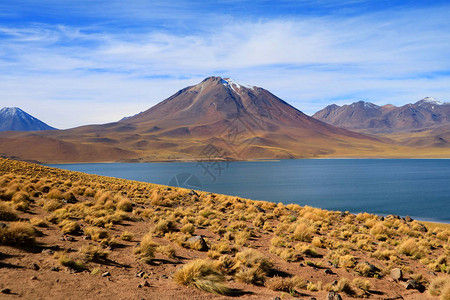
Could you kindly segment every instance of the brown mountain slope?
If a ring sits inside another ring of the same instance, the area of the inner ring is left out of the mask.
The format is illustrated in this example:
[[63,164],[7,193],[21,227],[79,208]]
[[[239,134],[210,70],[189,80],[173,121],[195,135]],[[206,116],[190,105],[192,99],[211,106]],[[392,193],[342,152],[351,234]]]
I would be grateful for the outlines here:
[[356,131],[365,134],[374,135],[380,138],[384,137],[395,141],[399,144],[416,147],[450,147],[450,103],[443,103],[438,101],[433,98],[427,97],[413,104],[409,104],[399,107],[391,105],[378,106],[372,103],[362,101],[343,106],[329,105],[312,116],[317,119],[339,127]]
[[218,77],[209,77],[197,85],[185,88],[150,109],[135,116],[118,122],[101,125],[84,126],[67,130],[26,133],[0,133],[0,155],[19,157],[23,159],[47,162],[93,162],[116,161],[143,161],[217,159],[232,159],[236,160],[329,157],[448,157],[450,154],[438,148],[417,151],[412,148],[399,147],[368,136],[332,126],[308,116],[262,88],[240,85],[231,80]]
[[317,119],[332,125],[353,130],[356,129],[366,129],[366,132],[377,133],[385,133],[415,131],[422,129],[436,127],[450,123],[450,103],[443,103],[438,101],[431,97],[427,97],[413,104],[409,104],[399,107],[392,105],[378,106],[372,103],[361,101],[353,103],[349,105],[338,106],[334,104],[328,106],[314,114],[313,117]]

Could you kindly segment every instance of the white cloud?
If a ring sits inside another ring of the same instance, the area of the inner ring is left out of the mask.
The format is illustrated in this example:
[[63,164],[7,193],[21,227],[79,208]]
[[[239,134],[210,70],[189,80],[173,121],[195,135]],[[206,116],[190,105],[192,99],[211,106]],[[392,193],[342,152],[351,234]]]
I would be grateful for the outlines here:
[[[400,104],[415,101],[426,96],[433,96],[441,100],[450,100],[450,76],[446,71],[450,70],[450,27],[445,10],[432,11],[414,10],[393,13],[375,14],[349,18],[311,17],[254,21],[240,21],[234,20],[197,31],[180,34],[163,30],[152,30],[135,33],[102,31],[97,27],[88,28],[37,24],[32,28],[0,28],[0,33],[7,37],[0,40],[0,106],[19,106],[54,126],[62,128],[86,124],[114,121],[148,108],[185,86],[194,84],[211,75],[229,76],[243,82],[264,87],[307,113],[312,113],[332,102],[349,102],[362,99],[381,104],[387,103]],[[422,19],[423,14],[434,17]]]

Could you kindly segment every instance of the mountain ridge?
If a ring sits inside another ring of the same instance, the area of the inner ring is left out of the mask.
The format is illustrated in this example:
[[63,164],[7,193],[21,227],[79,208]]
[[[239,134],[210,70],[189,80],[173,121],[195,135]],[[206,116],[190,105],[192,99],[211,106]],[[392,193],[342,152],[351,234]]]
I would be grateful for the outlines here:
[[365,130],[372,133],[392,133],[398,131],[412,131],[420,129],[432,128],[438,126],[450,123],[450,103],[441,102],[431,97],[427,97],[420,100],[415,103],[411,103],[400,106],[395,106],[391,104],[380,106],[374,104],[370,102],[358,101],[347,105],[339,106],[335,104],[329,105],[315,113],[312,117],[332,125],[337,126],[351,130]]
[[450,153],[442,153],[442,149],[431,149],[416,151],[412,148],[403,148],[384,138],[379,138],[333,126],[308,116],[291,105],[261,87],[244,85],[227,78],[213,76],[205,79],[198,84],[186,87],[152,107],[134,116],[115,122],[99,125],[88,125],[65,130],[27,133],[10,132],[0,133],[0,155],[49,163],[74,162],[108,162],[127,161],[134,162],[157,161],[192,161],[276,159],[333,157],[388,157],[418,156],[448,157]]
[[40,120],[29,114],[17,107],[5,107],[0,110],[0,132],[7,131],[33,131],[52,130],[56,130],[56,128],[50,126]]

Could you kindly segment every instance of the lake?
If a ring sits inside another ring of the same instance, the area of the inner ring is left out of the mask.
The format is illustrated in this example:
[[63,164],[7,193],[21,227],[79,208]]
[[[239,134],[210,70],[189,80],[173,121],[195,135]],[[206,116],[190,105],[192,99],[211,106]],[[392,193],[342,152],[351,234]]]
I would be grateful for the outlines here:
[[292,160],[243,162],[232,162],[140,163],[101,163],[48,165],[54,167],[87,173],[161,184],[179,186],[253,199],[312,206],[332,210],[349,211],[353,213],[368,212],[383,215],[394,214],[402,216],[408,215],[418,220],[450,223],[450,160],[440,159],[302,159]]

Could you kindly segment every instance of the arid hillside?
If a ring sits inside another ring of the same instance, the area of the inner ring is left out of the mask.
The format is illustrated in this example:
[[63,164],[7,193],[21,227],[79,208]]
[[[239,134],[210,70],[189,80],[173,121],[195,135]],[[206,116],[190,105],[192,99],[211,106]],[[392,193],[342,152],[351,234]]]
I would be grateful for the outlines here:
[[408,217],[388,216],[382,217],[366,213],[352,214],[296,205],[286,205],[202,192],[61,170],[12,160],[0,159],[0,299],[92,299],[96,298],[111,299],[245,299],[343,299],[360,298],[383,299],[450,299],[450,226],[435,224],[425,225]]
[[158,161],[185,160],[231,160],[336,157],[438,157],[450,157],[450,150],[439,147],[429,147],[399,146],[386,138],[380,139],[333,126],[309,117],[263,88],[241,85],[231,80],[218,77],[209,77],[198,84],[181,90],[148,110],[130,118],[115,123],[85,126],[66,130],[25,133],[10,132],[0,133],[0,155],[26,160],[50,163],[75,162]]

